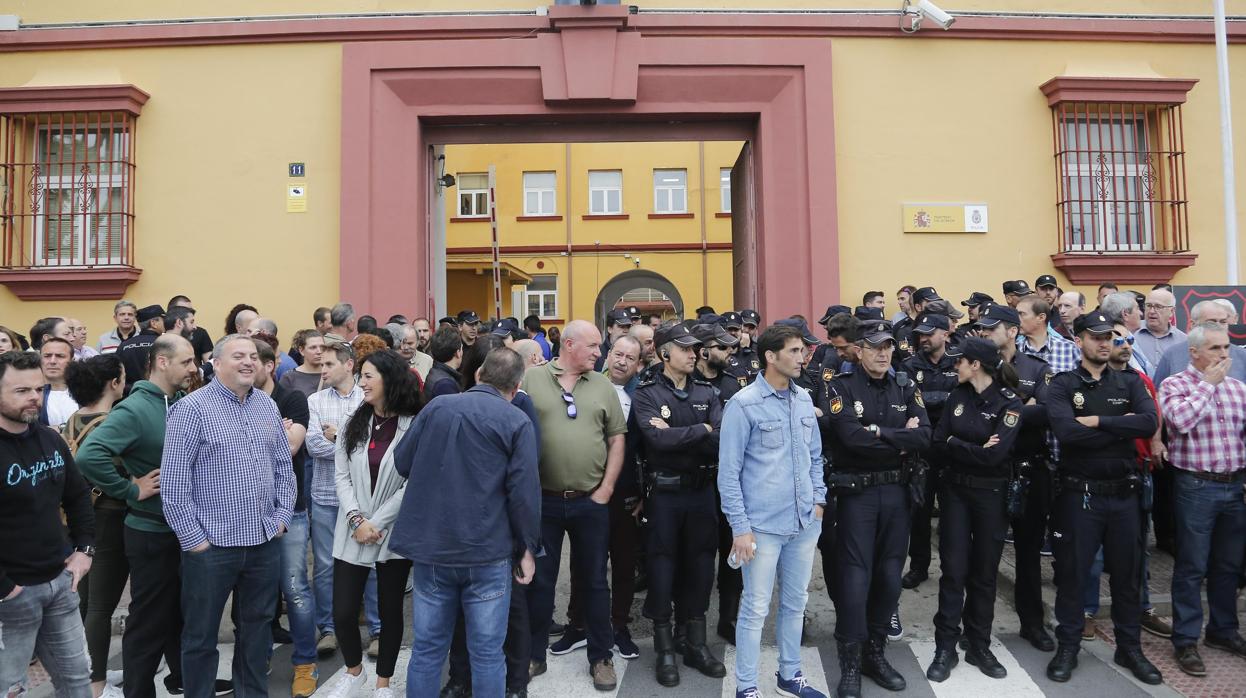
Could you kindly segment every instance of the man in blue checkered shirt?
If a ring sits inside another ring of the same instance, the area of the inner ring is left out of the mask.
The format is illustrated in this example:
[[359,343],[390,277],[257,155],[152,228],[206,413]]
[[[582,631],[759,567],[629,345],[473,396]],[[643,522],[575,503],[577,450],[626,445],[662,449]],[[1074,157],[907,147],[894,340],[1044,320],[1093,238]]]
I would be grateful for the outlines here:
[[169,411],[161,468],[161,493],[164,515],[182,547],[183,669],[186,698],[212,698],[219,660],[217,636],[225,602],[233,591],[237,625],[234,665],[235,695],[239,698],[267,696],[266,664],[272,641],[270,622],[274,613],[280,572],[280,549],[276,541],[290,524],[296,491],[290,448],[277,406],[268,395],[252,386],[260,366],[254,341],[238,334],[220,339],[213,349],[215,380],[174,404]]
[[[1044,300],[1030,292],[1018,300],[1016,309],[1020,322],[1020,332],[1017,338],[1017,347],[1020,352],[1040,358],[1047,362],[1054,374],[1072,370],[1081,363],[1081,352],[1076,344],[1048,330],[1047,319],[1054,310]],[[1049,455],[1053,464],[1059,461],[1059,447],[1054,435],[1048,432]]]

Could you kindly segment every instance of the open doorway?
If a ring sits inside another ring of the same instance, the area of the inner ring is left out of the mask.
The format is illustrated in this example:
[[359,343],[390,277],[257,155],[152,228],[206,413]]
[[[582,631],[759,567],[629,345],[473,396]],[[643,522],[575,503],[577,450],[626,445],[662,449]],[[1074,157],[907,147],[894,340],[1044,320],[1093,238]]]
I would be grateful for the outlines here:
[[483,318],[537,317],[543,326],[561,326],[573,319],[589,319],[604,329],[606,313],[623,306],[640,315],[667,319],[687,317],[692,308],[708,305],[723,310],[737,307],[735,277],[741,266],[752,268],[752,259],[736,252],[733,208],[752,209],[732,186],[734,169],[747,148],[738,140],[489,143],[483,137],[477,142],[438,144],[430,148],[432,210],[436,212],[431,223],[433,314],[439,317],[473,309]]

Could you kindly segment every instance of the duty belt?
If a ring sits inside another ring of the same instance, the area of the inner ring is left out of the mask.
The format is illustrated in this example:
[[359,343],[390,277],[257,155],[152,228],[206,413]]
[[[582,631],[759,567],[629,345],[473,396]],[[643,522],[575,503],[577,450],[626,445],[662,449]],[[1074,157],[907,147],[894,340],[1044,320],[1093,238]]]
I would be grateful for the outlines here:
[[829,483],[830,487],[841,490],[854,491],[860,491],[870,487],[894,484],[907,484],[909,477],[904,469],[895,470],[855,473],[831,472]]
[[942,472],[942,478],[946,483],[961,485],[968,487],[977,489],[1000,490],[1004,489],[1008,482],[1008,478],[1004,477],[987,477],[975,476],[957,472],[951,469],[947,469]]
[[655,491],[699,490],[717,481],[717,464],[713,465],[699,466],[695,471],[689,472],[663,471],[652,471],[647,478],[649,487]]
[[1114,496],[1119,496],[1137,492],[1141,485],[1140,480],[1136,477],[1113,480],[1092,480],[1066,475],[1062,475],[1059,481],[1062,489],[1066,491],[1082,492],[1088,494]]

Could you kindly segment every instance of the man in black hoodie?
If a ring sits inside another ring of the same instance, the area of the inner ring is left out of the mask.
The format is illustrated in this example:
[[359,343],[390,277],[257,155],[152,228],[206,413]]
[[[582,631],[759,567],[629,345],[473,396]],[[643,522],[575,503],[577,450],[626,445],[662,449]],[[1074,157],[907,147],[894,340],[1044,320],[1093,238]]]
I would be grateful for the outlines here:
[[[78,581],[89,571],[94,550],[94,518],[89,489],[75,465],[68,447],[55,431],[37,423],[44,380],[38,355],[22,352],[0,354],[0,461],[6,464],[0,484],[0,627],[3,631],[0,659],[0,687],[6,695],[24,692],[29,658],[38,656],[53,679],[58,695],[91,698],[89,668],[77,592]],[[68,524],[68,536],[60,515],[63,508]]]

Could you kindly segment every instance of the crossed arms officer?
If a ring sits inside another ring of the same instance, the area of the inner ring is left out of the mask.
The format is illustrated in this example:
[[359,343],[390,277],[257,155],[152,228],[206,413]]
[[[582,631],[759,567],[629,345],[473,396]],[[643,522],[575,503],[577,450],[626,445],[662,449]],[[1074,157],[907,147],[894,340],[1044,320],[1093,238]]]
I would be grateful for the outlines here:
[[832,380],[830,408],[831,484],[838,498],[835,555],[838,565],[836,585],[837,639],[842,673],[837,695],[844,698],[860,697],[860,678],[863,673],[888,690],[904,690],[906,682],[884,657],[888,624],[897,603],[910,526],[909,474],[903,467],[903,457],[928,447],[931,440],[930,424],[918,389],[910,382],[902,386],[889,372],[895,342],[889,322],[875,321],[861,327],[859,369]]
[[657,681],[664,686],[678,686],[679,677],[671,617],[678,565],[680,615],[687,618],[684,663],[713,678],[725,677],[725,666],[706,648],[706,614],[714,578],[714,561],[717,550],[718,507],[715,489],[722,405],[709,382],[690,379],[696,367],[698,341],[682,323],[659,331],[656,341],[663,368],[642,380],[634,394],[632,412],[641,433],[647,464],[645,476],[648,497],[645,504],[648,592],[643,613],[654,622]]
[[998,571],[1007,527],[1006,498],[1011,472],[1011,452],[1020,430],[1022,402],[1012,388],[1016,386],[1016,375],[991,340],[975,337],[966,339],[956,351],[955,367],[959,384],[947,397],[940,423],[934,433],[932,449],[946,466],[941,475],[943,486],[939,545],[941,565],[938,611],[935,616],[936,650],[926,678],[944,682],[959,661],[956,647],[963,621],[968,647],[965,660],[990,678],[1003,679],[1007,673],[989,649]]
[[1110,575],[1111,607],[1117,645],[1114,660],[1148,685],[1162,683],[1161,672],[1143,656],[1140,639],[1143,532],[1140,495],[1141,481],[1134,440],[1153,436],[1158,422],[1157,407],[1137,374],[1112,370],[1108,365],[1113,339],[1113,321],[1098,311],[1077,318],[1073,327],[1083,359],[1075,369],[1054,376],[1048,393],[1050,426],[1058,440],[1061,454],[1057,472],[1057,493],[1052,512],[1053,551],[1055,555],[1057,653],[1046,669],[1050,680],[1067,682],[1076,666],[1083,627],[1083,588],[1099,546],[1103,546],[1105,571]]

